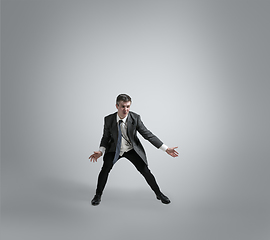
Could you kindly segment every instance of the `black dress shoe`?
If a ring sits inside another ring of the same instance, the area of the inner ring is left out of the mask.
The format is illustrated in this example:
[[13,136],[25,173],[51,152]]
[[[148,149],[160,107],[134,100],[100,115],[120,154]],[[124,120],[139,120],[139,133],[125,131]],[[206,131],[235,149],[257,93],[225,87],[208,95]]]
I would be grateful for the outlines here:
[[158,194],[160,195],[157,195],[157,199],[160,200],[161,200],[161,202],[165,204],[169,204],[170,202],[169,198],[162,193]]
[[100,204],[101,200],[101,196],[99,195],[95,195],[91,202],[91,204],[95,206]]

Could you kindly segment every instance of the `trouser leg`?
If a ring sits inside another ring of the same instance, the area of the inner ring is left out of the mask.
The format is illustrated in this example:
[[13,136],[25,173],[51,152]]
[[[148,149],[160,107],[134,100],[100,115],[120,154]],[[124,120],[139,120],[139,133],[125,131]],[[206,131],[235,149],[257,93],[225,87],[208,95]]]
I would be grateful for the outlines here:
[[141,158],[135,151],[136,150],[131,150],[131,151],[124,153],[123,157],[126,157],[136,168],[144,177],[146,181],[150,187],[155,193],[157,195],[161,193],[158,185],[153,174],[152,174],[150,170],[146,164]]
[[101,196],[105,187],[110,172],[113,166],[113,160],[115,153],[106,153],[103,158],[103,165],[98,177],[97,187],[96,190],[96,194]]

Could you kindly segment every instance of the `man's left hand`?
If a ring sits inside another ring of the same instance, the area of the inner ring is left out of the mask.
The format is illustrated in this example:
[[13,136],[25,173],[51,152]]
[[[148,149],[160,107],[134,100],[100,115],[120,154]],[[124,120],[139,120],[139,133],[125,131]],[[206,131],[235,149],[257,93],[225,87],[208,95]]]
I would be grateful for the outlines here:
[[171,156],[174,157],[178,157],[178,153],[179,154],[175,149],[179,147],[174,147],[172,148],[167,148],[166,152]]

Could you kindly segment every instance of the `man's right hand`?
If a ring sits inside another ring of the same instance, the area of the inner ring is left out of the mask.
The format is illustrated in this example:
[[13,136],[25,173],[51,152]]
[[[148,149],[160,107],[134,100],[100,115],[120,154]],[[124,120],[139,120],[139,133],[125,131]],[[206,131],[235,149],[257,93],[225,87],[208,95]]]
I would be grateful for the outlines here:
[[93,162],[97,162],[97,159],[102,156],[102,152],[100,151],[94,151],[94,153],[89,157],[89,161]]

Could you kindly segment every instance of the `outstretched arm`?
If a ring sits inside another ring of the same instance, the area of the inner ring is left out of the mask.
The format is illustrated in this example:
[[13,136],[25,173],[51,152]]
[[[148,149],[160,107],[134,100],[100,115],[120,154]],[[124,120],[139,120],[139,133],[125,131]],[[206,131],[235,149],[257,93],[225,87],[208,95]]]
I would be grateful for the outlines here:
[[106,149],[106,147],[110,138],[110,131],[106,120],[107,118],[106,116],[104,119],[104,127],[103,134],[100,145],[99,150],[100,151],[94,151],[94,153],[89,157],[89,161],[93,162],[97,162],[97,159],[103,155]]
[[138,122],[137,129],[142,136],[147,140],[151,142],[153,145],[162,150],[167,152],[170,156],[174,157],[178,157],[178,153],[179,154],[175,149],[179,147],[168,148],[164,143],[163,145],[162,141],[158,138],[150,131],[146,128],[141,120],[140,116],[138,114]]
[[137,129],[140,134],[147,140],[157,148],[160,148],[162,146],[163,142],[149,130],[146,128],[142,121],[140,117],[140,115],[138,115],[137,125]]
[[174,147],[172,148],[167,148],[166,152],[171,156],[174,157],[178,157],[178,153],[179,154],[175,149],[179,147]]

